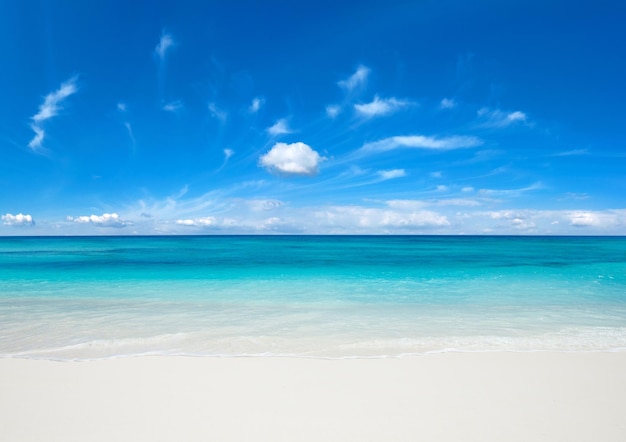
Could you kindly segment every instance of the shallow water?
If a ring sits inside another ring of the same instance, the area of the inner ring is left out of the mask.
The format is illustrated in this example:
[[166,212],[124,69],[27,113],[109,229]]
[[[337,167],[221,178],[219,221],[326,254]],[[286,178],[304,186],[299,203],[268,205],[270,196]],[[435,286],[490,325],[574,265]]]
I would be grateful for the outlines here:
[[0,238],[0,356],[60,359],[84,359],[145,354],[226,355],[269,355],[315,357],[387,357],[445,351],[591,351],[626,351],[626,237],[609,237],[291,236],[207,236],[203,237],[112,237]]

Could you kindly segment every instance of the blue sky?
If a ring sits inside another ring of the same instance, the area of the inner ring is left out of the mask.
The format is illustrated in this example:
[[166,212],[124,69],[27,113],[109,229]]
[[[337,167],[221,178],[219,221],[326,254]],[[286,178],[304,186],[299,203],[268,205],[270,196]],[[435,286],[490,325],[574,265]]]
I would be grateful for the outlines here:
[[619,2],[545,1],[329,1],[302,2],[16,1],[0,2],[0,43],[2,50],[0,117],[0,235],[281,233],[430,234],[624,234],[626,230],[626,7]]

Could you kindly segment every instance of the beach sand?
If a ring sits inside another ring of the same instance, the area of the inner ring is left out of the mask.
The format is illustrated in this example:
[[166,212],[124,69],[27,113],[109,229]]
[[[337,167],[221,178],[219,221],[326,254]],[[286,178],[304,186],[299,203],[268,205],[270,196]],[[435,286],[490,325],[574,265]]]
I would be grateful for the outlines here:
[[0,358],[0,440],[8,441],[338,441],[626,441],[626,353],[499,353],[444,353],[398,359],[329,360],[285,358],[205,358],[151,356],[80,362],[62,362]]

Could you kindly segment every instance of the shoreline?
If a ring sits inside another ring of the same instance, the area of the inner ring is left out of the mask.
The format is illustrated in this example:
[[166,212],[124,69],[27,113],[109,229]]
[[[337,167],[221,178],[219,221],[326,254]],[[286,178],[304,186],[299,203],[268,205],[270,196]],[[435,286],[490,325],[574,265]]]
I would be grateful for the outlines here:
[[381,440],[406,441],[412,440],[549,441],[626,440],[626,423],[622,417],[626,404],[626,352],[587,352],[449,352],[397,358],[333,359],[281,357],[218,357],[140,356],[73,362],[11,358],[0,358],[0,435],[4,440],[19,441],[54,440],[148,440],[226,440],[308,441]]

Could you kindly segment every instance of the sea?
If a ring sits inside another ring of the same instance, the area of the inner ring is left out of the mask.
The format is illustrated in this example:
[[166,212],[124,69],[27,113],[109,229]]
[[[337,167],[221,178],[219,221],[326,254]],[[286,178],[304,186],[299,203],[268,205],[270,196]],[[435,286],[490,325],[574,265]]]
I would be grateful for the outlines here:
[[538,351],[579,352],[626,351],[626,237],[467,236],[103,236],[95,237],[0,237],[0,357],[60,360],[85,360],[146,355],[176,355],[212,357],[402,358],[443,352]]

